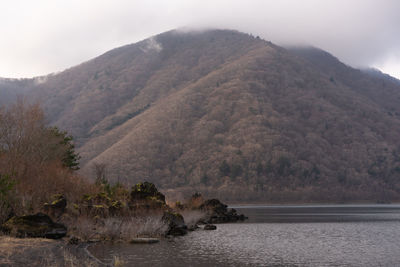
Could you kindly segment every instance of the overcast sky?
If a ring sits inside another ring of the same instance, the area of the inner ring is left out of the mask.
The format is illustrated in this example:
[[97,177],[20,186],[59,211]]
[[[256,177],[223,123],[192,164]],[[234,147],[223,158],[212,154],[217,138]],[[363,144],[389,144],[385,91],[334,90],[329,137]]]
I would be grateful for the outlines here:
[[1,0],[0,5],[0,77],[29,77],[42,75],[63,70],[88,60],[118,46],[136,42],[155,34],[179,27],[206,27],[235,29],[256,35],[280,45],[301,44],[313,45],[328,51],[344,62],[355,67],[372,66],[400,79],[400,0],[218,0],[141,0]]

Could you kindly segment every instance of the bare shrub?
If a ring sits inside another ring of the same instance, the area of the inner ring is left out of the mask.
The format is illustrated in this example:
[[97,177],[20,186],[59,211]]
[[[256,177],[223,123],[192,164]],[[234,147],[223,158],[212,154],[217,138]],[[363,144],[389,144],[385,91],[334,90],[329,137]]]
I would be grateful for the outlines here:
[[101,231],[101,236],[109,237],[115,239],[126,240],[130,240],[137,237],[160,237],[164,235],[167,230],[168,226],[161,220],[161,216],[147,216],[145,217],[140,217],[118,218],[108,218],[104,220],[104,224]]
[[106,170],[107,165],[104,163],[98,163],[96,162],[92,164],[92,166],[93,172],[95,176],[95,180],[96,184],[101,184],[106,182],[107,181],[106,174],[107,168]]
[[[72,138],[52,127],[47,127],[43,112],[38,104],[29,105],[21,99],[7,109],[3,108],[0,109],[0,169],[3,174],[11,174],[16,183],[15,188],[15,196],[14,201],[10,204],[14,212],[18,214],[36,212],[41,210],[43,203],[49,201],[52,195],[59,193],[66,195],[71,200],[77,199],[79,195],[86,191],[90,191],[90,185],[75,175],[72,171],[78,169],[76,161],[79,157],[73,152]],[[66,162],[71,165],[67,167]]]
[[100,235],[108,238],[112,240],[116,240],[121,238],[122,232],[122,226],[124,223],[122,219],[120,218],[112,217],[110,218],[105,218],[102,222],[102,226],[100,230]]
[[168,225],[163,222],[160,215],[147,215],[149,216],[122,217],[92,218],[81,216],[74,221],[70,222],[70,233],[79,237],[83,240],[99,239],[104,240],[124,240],[128,241],[137,237],[160,237],[164,235],[168,229]]
[[10,210],[8,203],[7,203],[4,201],[0,200],[0,224],[2,224],[7,218],[9,214]]
[[136,237],[142,236],[153,237],[159,237],[164,235],[167,230],[168,226],[166,223],[161,220],[161,216],[149,216],[145,217],[134,217],[129,220],[122,225],[122,234],[130,239]]
[[95,237],[98,231],[97,230],[95,221],[91,218],[85,217],[86,216],[81,216],[75,219],[70,222],[69,223],[69,231],[70,235],[78,236],[80,238],[85,241],[90,240],[94,237]]
[[201,194],[197,193],[196,193],[187,201],[186,205],[191,209],[196,209],[200,207],[204,202],[205,199],[203,198]]
[[3,175],[0,172],[0,224],[2,224],[9,216],[12,211],[11,206],[10,204],[14,201],[14,197],[13,197],[12,193],[14,193],[14,183],[13,179],[9,176]]

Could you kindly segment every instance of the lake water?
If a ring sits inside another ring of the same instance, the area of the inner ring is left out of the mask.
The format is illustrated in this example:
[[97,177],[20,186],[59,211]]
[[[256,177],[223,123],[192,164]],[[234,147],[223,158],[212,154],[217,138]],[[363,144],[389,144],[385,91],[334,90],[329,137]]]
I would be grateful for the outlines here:
[[126,261],[126,266],[400,266],[400,205],[304,205],[298,206],[236,206],[237,212],[246,214],[250,219],[243,223],[219,224],[216,231],[200,231],[190,232],[187,236],[168,239],[156,244],[138,245],[119,244],[115,245],[96,245],[90,248],[91,252],[97,257],[106,262],[110,262],[115,254]]

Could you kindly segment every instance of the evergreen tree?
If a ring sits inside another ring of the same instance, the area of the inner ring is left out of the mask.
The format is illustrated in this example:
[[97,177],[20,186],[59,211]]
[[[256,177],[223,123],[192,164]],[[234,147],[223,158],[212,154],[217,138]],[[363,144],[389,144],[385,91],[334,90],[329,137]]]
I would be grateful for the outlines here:
[[73,142],[73,138],[70,134],[69,136],[66,131],[61,131],[56,127],[50,127],[49,130],[52,135],[57,138],[60,139],[58,144],[63,146],[64,152],[62,156],[62,161],[64,166],[72,170],[78,170],[79,168],[79,161],[80,157],[78,153],[75,152],[75,146]]

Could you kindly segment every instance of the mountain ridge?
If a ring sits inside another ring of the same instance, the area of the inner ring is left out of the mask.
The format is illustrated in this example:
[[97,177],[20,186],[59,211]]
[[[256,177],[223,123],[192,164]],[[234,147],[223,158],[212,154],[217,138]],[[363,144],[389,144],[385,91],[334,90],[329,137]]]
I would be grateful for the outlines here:
[[196,190],[228,200],[307,201],[391,200],[399,199],[400,143],[397,137],[400,129],[400,85],[387,77],[350,68],[328,53],[314,48],[282,48],[255,37],[235,31],[211,30],[193,33],[170,31],[130,45],[114,49],[94,59],[50,77],[46,82],[36,85],[27,93],[33,98],[40,99],[52,123],[61,126],[76,136],[82,158],[83,172],[90,176],[93,163],[106,163],[110,180],[132,183],[145,179],[152,181],[172,194]]

